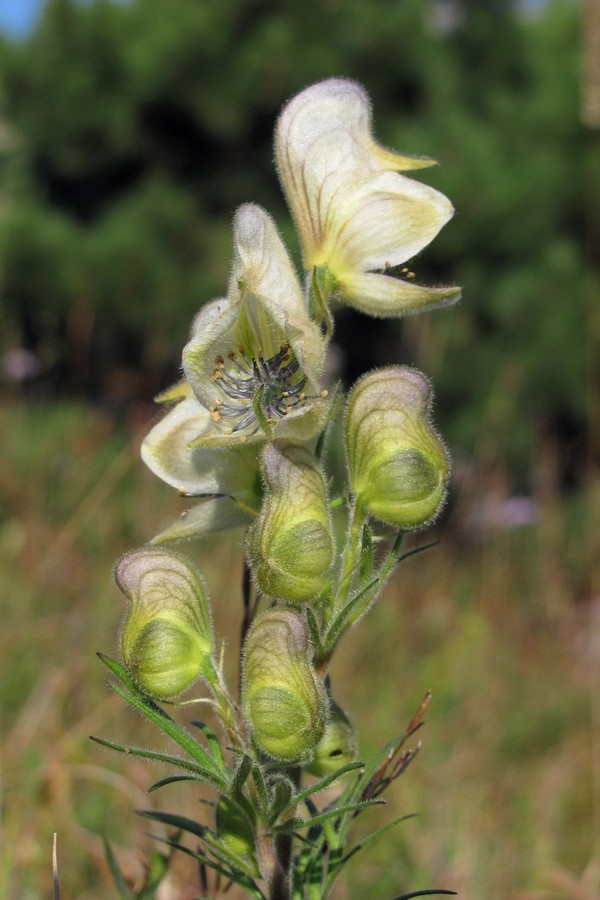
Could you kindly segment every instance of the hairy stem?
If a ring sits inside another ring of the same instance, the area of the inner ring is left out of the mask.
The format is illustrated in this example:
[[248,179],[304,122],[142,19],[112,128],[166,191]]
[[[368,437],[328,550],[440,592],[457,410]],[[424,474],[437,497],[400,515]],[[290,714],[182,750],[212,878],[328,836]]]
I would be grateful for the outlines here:
[[365,516],[354,498],[350,510],[349,523],[347,537],[342,557],[342,564],[339,584],[334,603],[334,613],[339,611],[343,606],[351,591],[355,576],[359,568],[362,542],[362,534],[365,521]]

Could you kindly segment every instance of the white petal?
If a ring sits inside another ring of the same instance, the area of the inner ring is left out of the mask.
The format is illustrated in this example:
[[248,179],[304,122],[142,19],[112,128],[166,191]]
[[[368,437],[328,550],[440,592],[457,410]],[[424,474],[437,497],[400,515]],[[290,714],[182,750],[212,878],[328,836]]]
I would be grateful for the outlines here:
[[452,205],[444,195],[434,189],[394,172],[380,174],[366,183],[353,199],[351,210],[342,210],[346,214],[336,239],[336,268],[342,278],[344,269],[360,269],[364,271],[402,264],[417,254],[432,241],[453,214]]
[[141,450],[142,459],[157,476],[183,493],[194,496],[209,494],[236,494],[254,489],[256,483],[258,467],[256,446],[242,445],[239,440],[229,449],[190,449],[189,444],[213,425],[209,412],[194,397],[182,401],[169,411],[144,439]]
[[410,283],[390,276],[373,273],[348,274],[344,282],[340,284],[342,299],[350,305],[362,311],[375,316],[401,316],[413,313],[424,312],[453,305],[460,299],[460,288],[451,286],[434,288]]
[[178,519],[152,539],[151,544],[158,544],[195,539],[217,531],[228,530],[243,525],[249,524],[252,520],[252,515],[239,506],[229,497],[217,497],[203,500],[188,510]]
[[[274,316],[291,315],[301,316],[306,315],[305,303],[296,273],[277,229],[270,216],[259,205],[247,204],[238,209],[234,218],[234,257],[229,294],[231,301],[240,300],[245,291],[265,298],[265,302],[274,306]],[[279,323],[283,328],[284,322]]]

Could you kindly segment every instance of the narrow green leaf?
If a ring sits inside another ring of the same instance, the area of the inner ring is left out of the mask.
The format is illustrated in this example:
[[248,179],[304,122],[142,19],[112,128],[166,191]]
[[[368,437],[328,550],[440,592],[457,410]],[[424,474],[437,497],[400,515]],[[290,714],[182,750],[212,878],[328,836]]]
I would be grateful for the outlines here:
[[197,781],[202,782],[205,780],[199,776],[190,775],[188,776],[181,776],[177,775],[173,776],[167,777],[156,782],[147,789],[147,793],[151,793],[171,783],[187,781]]
[[314,653],[317,658],[319,657],[322,649],[321,644],[321,630],[317,619],[314,613],[310,607],[306,607],[306,616],[310,640],[315,649]]
[[422,545],[407,551],[399,556],[398,556],[396,560],[396,565],[403,561],[413,556],[423,552],[436,546],[441,542],[438,541],[433,541],[427,544]]
[[205,782],[221,790],[221,785],[214,775],[212,771],[206,770],[194,763],[172,755],[144,748],[122,745],[94,736],[90,736],[90,739],[99,744],[115,751],[145,759],[158,762],[167,763],[175,766],[195,773]]
[[360,559],[359,578],[359,585],[363,586],[372,580],[374,569],[374,555],[372,530],[367,523],[363,529]]
[[136,900],[155,900],[157,889],[165,877],[167,875],[173,854],[173,848],[168,856],[162,853],[156,852],[151,855],[149,881],[140,891],[137,896]]
[[111,671],[132,693],[146,696],[140,690],[133,678],[125,666],[101,652],[96,652],[98,657]]
[[[203,749],[185,730],[148,696],[139,689],[125,667],[104,654],[98,653],[99,658],[113,673],[128,691],[124,691],[118,684],[111,685],[127,702],[139,711],[173,739],[194,759],[207,768],[214,769],[216,773],[223,766]],[[209,742],[212,748],[212,742],[207,735]],[[222,754],[219,747],[219,753],[222,761]],[[216,740],[215,734],[211,733]]]
[[216,763],[225,770],[227,770],[226,763],[221,744],[217,735],[207,724],[199,720],[192,720],[190,724],[200,729],[205,736],[209,745]]
[[139,693],[133,694],[118,684],[112,684],[115,691],[128,703],[156,725],[170,737],[204,769],[213,773],[213,779],[223,791],[227,789],[228,783],[222,771],[211,755],[206,752],[194,738],[152,701]]
[[408,814],[397,818],[379,827],[375,830],[367,835],[362,841],[354,846],[342,859],[339,868],[344,865],[355,855],[362,849],[372,843],[383,834],[402,822],[416,817],[416,814]]
[[325,777],[315,784],[294,795],[290,802],[297,804],[304,801],[308,797],[325,789],[337,779],[350,772],[364,767],[364,763],[357,761],[342,766],[335,772]]
[[251,760],[251,768],[252,776],[256,789],[262,814],[267,815],[268,810],[270,803],[269,793],[265,782],[262,770],[255,760]]
[[246,860],[237,854],[223,841],[214,834],[211,829],[192,819],[174,814],[162,812],[137,810],[138,814],[146,818],[177,828],[194,835],[202,840],[209,851],[214,857],[251,877],[255,874]]
[[180,851],[185,854],[201,862],[207,866],[243,888],[255,900],[268,900],[264,894],[253,879],[242,872],[227,867],[227,864],[223,864],[213,859],[204,853],[192,850],[186,846],[164,838],[152,836],[158,841]]
[[347,813],[367,808],[376,805],[382,805],[386,801],[374,800],[367,800],[332,809],[318,815],[308,820],[300,820],[296,817],[280,825],[273,828],[273,832],[280,833],[298,829],[300,827],[310,827],[324,822],[333,818],[340,817]]
[[442,889],[427,889],[414,892],[406,893],[391,899],[394,900],[410,900],[415,897],[439,895],[457,895],[455,891]]
[[247,754],[243,754],[240,763],[235,772],[231,785],[231,792],[232,796],[237,797],[242,791],[244,785],[252,769],[252,759]]
[[120,900],[134,900],[135,896],[129,889],[108,840],[104,836],[103,842],[106,857]]
[[331,624],[323,642],[325,651],[330,654],[343,634],[366,610],[373,601],[380,585],[380,578],[376,577],[355,594],[341,610]]
[[268,821],[270,825],[276,821],[280,814],[290,806],[292,802],[292,786],[288,780],[284,778],[280,778],[275,781],[273,785],[273,797],[270,808]]

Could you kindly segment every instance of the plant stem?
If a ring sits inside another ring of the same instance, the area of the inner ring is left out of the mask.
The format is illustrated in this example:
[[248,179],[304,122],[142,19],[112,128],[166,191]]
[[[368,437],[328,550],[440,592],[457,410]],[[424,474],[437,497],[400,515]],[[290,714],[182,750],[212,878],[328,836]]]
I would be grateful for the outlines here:
[[341,572],[339,584],[334,603],[334,612],[339,611],[346,601],[351,590],[355,574],[359,568],[363,530],[365,517],[356,500],[353,498],[350,513],[346,544],[343,551]]

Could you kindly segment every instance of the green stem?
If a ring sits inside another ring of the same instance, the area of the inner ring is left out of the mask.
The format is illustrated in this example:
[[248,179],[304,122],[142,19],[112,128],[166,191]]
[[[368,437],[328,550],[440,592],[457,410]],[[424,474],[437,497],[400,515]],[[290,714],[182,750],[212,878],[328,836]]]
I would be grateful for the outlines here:
[[342,557],[341,571],[338,589],[335,595],[333,613],[337,613],[344,605],[350,593],[356,573],[359,569],[362,544],[362,534],[366,516],[354,497],[351,505],[347,538]]
[[237,711],[236,705],[227,688],[222,673],[211,659],[211,664],[205,674],[206,680],[212,692],[219,717],[232,745],[237,748],[244,749],[245,742],[238,726]]

